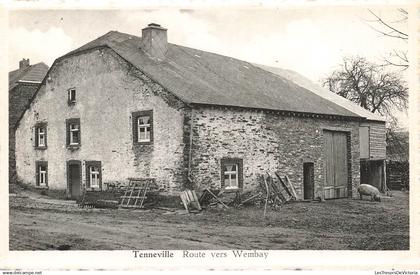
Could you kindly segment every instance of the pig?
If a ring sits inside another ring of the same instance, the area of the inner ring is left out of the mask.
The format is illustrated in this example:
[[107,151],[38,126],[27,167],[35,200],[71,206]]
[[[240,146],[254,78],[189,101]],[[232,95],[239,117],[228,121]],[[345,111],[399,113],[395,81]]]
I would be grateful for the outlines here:
[[375,187],[371,185],[367,184],[362,184],[357,188],[361,200],[363,199],[363,195],[368,196],[370,196],[372,201],[376,201],[380,202],[381,201],[380,194],[379,190]]

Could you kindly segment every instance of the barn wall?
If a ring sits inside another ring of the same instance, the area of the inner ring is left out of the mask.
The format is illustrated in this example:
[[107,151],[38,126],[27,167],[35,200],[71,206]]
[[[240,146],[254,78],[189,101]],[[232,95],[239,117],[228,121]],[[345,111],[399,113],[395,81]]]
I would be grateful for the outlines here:
[[351,174],[353,186],[353,196],[356,192],[355,188],[359,183],[360,178],[359,139],[359,122],[354,122],[307,118],[289,117],[257,111],[224,109],[216,108],[202,108],[193,110],[192,178],[197,188],[212,187],[221,187],[221,158],[238,158],[243,159],[243,186],[245,190],[254,188],[258,183],[257,179],[258,175],[264,175],[267,171],[273,173],[278,170],[282,175],[288,175],[297,190],[299,196],[303,196],[303,162],[314,162],[315,188],[315,196],[322,196],[325,176],[324,171],[323,129],[343,128],[350,131],[351,161]]
[[373,159],[382,159],[382,160],[386,158],[386,132],[385,123],[383,122],[369,122],[369,131],[370,135],[369,136],[370,158]]
[[[19,180],[33,185],[35,181],[35,161],[43,160],[48,162],[48,181],[50,189],[65,189],[67,184],[66,175],[66,160],[82,160],[82,173],[83,185],[86,180],[85,161],[101,161],[103,183],[126,183],[128,177],[150,177],[155,178],[160,187],[170,192],[180,189],[186,177],[186,162],[183,157],[185,149],[184,136],[184,105],[160,86],[131,66],[108,49],[101,49],[60,60],[52,69],[44,87],[40,91],[21,121],[16,133],[16,149],[17,169]],[[142,110],[153,110],[153,124],[154,140],[151,145],[133,146],[133,137],[131,113]],[[66,121],[70,118],[81,118],[81,147],[76,150],[69,150],[66,146]],[[35,150],[34,127],[37,122],[46,122],[48,149],[44,150]],[[73,106],[68,104],[68,88],[76,87],[77,103]]]

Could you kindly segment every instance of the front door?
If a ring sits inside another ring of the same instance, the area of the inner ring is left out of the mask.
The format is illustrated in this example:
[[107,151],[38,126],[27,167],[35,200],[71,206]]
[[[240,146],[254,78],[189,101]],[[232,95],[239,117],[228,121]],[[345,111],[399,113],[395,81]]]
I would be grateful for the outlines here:
[[308,162],[303,164],[304,176],[304,199],[313,199],[314,195],[314,163],[310,162]]
[[325,199],[340,198],[348,196],[347,188],[348,184],[348,157],[347,138],[347,134],[343,132],[330,131],[324,130],[324,141],[325,163],[325,176],[324,193]]
[[71,199],[75,199],[76,200],[80,198],[81,192],[81,170],[80,163],[76,162],[69,162],[67,167],[68,177],[68,187]]

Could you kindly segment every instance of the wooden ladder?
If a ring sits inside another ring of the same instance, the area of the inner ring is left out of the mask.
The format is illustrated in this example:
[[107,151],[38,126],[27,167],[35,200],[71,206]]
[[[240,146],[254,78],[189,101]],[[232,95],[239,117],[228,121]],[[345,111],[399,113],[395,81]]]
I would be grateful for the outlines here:
[[130,179],[129,185],[127,187],[123,196],[121,196],[121,200],[120,207],[125,208],[143,208],[143,204],[146,198],[147,191],[149,190],[149,181],[142,182]]

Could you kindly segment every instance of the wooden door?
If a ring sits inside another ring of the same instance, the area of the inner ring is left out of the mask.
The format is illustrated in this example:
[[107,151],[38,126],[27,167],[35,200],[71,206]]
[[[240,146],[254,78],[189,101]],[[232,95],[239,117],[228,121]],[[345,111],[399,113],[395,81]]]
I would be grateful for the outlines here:
[[313,199],[314,197],[314,163],[310,162],[303,164],[304,176],[304,199]]
[[328,131],[324,131],[324,141],[325,163],[325,180],[324,191],[325,199],[339,198],[343,197],[347,197],[348,173],[348,161],[347,138],[347,134],[344,132]]
[[79,199],[81,194],[81,171],[80,164],[74,163],[70,163],[72,164],[68,164],[68,182],[70,194],[71,199]]

